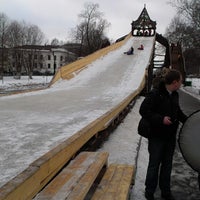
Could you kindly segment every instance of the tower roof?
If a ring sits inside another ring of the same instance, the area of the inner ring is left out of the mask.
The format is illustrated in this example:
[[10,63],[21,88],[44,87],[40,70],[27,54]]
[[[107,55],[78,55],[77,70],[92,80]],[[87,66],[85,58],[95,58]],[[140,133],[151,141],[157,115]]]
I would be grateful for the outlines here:
[[152,29],[156,29],[156,21],[151,20],[147,11],[146,7],[145,5],[140,15],[136,21],[134,21],[131,23],[132,27],[132,28],[137,29],[148,29],[148,28]]

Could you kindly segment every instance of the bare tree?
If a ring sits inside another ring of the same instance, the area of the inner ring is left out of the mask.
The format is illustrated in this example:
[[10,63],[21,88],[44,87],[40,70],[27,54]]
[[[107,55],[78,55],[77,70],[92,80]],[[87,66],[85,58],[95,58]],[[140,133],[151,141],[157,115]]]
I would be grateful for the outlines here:
[[10,48],[23,45],[23,33],[24,35],[23,31],[22,24],[21,24],[17,21],[15,20],[11,22],[8,28],[8,35],[9,41],[7,43]]
[[200,7],[200,1],[198,0],[176,0],[174,1],[170,1],[170,4],[175,7],[176,7],[177,11],[177,14],[171,22],[166,31],[166,36],[172,41],[176,39],[176,41],[180,41],[185,49],[187,48],[196,47],[200,47],[199,35],[200,33],[200,11],[199,13]]
[[1,54],[0,57],[0,77],[1,81],[3,79],[4,65],[6,53],[6,43],[8,39],[7,37],[9,22],[8,18],[4,13],[0,13],[0,51],[1,49],[0,54]]
[[80,24],[75,27],[77,28],[72,29],[71,32],[72,37],[75,43],[79,43],[80,45],[78,52],[77,51],[78,57],[79,57],[83,55],[83,50],[85,53],[85,54],[89,54],[86,51],[87,51],[85,48],[85,51],[84,50],[84,46],[85,42],[84,42],[85,40],[86,26],[84,22],[80,23]]
[[52,39],[51,44],[53,46],[59,46],[60,43],[58,39],[57,38],[53,38],[55,39]]
[[7,16],[3,13],[0,13],[0,47],[1,47],[5,46],[8,38],[7,37],[8,30],[9,24],[9,20]]
[[101,47],[102,41],[105,37],[105,33],[106,29],[110,26],[106,19],[103,19],[103,13],[99,11],[99,4],[89,3],[85,3],[84,8],[84,9],[79,15],[80,20],[80,24],[77,25],[75,29],[72,30],[75,41],[79,41],[81,44],[81,49],[83,46],[87,47],[88,53],[91,53],[95,51]]
[[171,5],[177,9],[177,13],[182,16],[183,16],[186,21],[187,22],[191,23],[198,28],[200,28],[200,1],[198,0],[174,0],[169,2]]
[[44,39],[44,35],[40,29],[37,25],[31,25],[33,24],[26,25],[25,23],[24,28],[24,34],[25,44],[28,45],[38,45],[42,43]]
[[167,27],[165,36],[169,39],[170,43],[177,43],[177,42],[181,43],[184,48],[189,48],[191,46],[189,36],[190,38],[190,29],[192,29],[185,25],[184,21],[178,16],[177,16],[173,18],[169,26]]
[[[4,67],[5,69],[4,64],[8,65],[7,66],[6,69],[9,67],[13,72],[13,67],[16,73],[16,78],[20,78],[22,70],[23,69],[25,69],[30,78],[32,78],[33,65],[33,59],[35,52],[36,51],[30,51],[30,49],[28,55],[33,54],[32,56],[27,56],[25,52],[24,47],[26,45],[39,45],[43,43],[44,39],[44,35],[43,33],[38,26],[31,24],[26,23],[25,21],[19,22],[15,20],[12,21],[8,19],[8,18],[5,14],[1,13],[0,14],[0,79],[3,79]],[[15,66],[13,66],[13,60],[14,58],[15,62]]]
[[[40,30],[38,26],[30,24],[28,25],[27,26],[25,22],[23,28],[23,41],[25,45],[38,45],[42,43],[44,39],[44,35],[41,30]],[[23,66],[27,73],[30,79],[32,79],[32,75],[34,66],[34,61],[36,56],[36,52],[35,48],[31,48],[24,54],[23,58],[24,58],[23,62]],[[27,54],[28,52],[28,56]]]
[[[28,24],[24,21],[20,23],[16,21],[12,21],[9,27],[9,32],[8,37],[9,35],[9,46],[14,49],[12,49],[12,55],[16,61],[15,69],[16,71],[15,78],[20,78],[22,70],[23,68],[26,71],[30,78],[32,78],[33,67],[33,63],[35,51],[32,51],[30,47],[27,54],[25,51],[24,46],[27,45],[38,45],[42,43],[44,38],[44,34],[41,31],[36,25]],[[18,47],[16,48],[13,47]]]
[[170,0],[170,4],[177,9],[177,14],[171,22],[168,28],[167,27],[166,35],[169,39],[170,41],[175,42],[181,42],[184,51],[183,52],[185,60],[185,65],[187,73],[195,73],[199,72],[199,56],[200,42],[199,38],[200,32],[200,1],[198,0],[173,0],[175,1]]
[[22,51],[23,55],[23,57],[22,64],[24,68],[30,79],[32,79],[32,75],[34,67],[35,62],[38,58],[37,59],[37,55],[38,57],[36,49],[32,48],[31,49],[25,50]]

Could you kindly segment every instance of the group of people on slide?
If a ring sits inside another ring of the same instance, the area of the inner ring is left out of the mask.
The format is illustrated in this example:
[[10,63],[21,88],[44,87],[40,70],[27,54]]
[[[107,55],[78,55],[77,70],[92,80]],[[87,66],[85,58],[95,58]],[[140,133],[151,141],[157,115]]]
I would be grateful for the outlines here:
[[[126,52],[124,52],[124,54],[129,55],[133,55],[134,53],[134,48],[131,46],[129,50]],[[138,46],[138,50],[144,50],[144,47],[142,43],[139,48]]]

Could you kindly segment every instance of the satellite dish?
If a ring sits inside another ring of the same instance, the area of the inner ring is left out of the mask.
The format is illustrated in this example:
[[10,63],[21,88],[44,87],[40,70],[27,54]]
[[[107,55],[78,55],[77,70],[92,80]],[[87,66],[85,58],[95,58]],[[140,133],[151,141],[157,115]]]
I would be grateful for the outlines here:
[[190,115],[182,127],[179,133],[179,137],[178,141],[180,148],[182,154],[187,163],[196,171],[200,173],[200,110],[199,110],[197,111],[196,111]]

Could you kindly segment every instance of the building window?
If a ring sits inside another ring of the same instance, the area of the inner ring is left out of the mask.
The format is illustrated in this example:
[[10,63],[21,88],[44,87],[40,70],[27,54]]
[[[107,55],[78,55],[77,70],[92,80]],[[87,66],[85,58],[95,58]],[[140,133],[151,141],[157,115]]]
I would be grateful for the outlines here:
[[54,56],[54,60],[56,60],[56,56]]
[[60,56],[60,61],[63,61],[63,56]]
[[51,68],[51,64],[48,64],[48,69],[50,69]]
[[37,68],[37,63],[34,63],[34,67]]
[[43,60],[43,55],[40,55],[40,60]]
[[34,59],[37,59],[37,55],[34,55]]
[[42,70],[43,66],[43,63],[40,63],[40,67]]
[[48,60],[51,60],[51,55],[48,55]]

